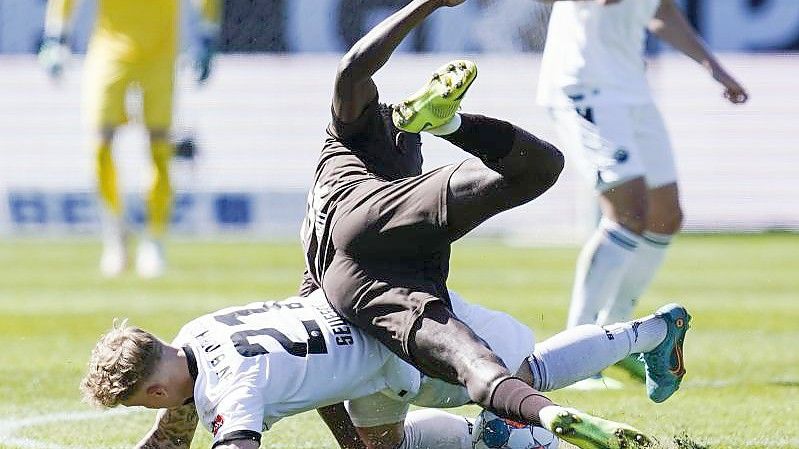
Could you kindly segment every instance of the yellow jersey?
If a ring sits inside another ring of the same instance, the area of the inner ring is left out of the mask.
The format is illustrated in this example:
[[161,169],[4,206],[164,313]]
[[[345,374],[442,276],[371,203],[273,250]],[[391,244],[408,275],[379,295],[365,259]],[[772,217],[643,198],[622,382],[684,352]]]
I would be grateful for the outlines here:
[[[139,62],[154,59],[175,58],[177,53],[180,15],[180,0],[97,0],[97,16],[89,46],[89,53],[98,54],[128,62]],[[48,34],[64,35],[70,18],[78,0],[49,0],[47,9],[46,28]],[[218,26],[219,21],[219,0],[193,0],[201,10],[205,22]]]

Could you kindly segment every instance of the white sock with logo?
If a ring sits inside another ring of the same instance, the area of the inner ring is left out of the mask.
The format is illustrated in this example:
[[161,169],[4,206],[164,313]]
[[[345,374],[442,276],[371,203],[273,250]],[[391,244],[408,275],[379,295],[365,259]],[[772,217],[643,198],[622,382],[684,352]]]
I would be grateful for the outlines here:
[[595,233],[584,246],[578,259],[567,327],[596,322],[600,310],[614,301],[618,293],[620,284],[634,258],[641,237],[615,222],[603,217]]
[[650,351],[665,339],[667,329],[665,321],[652,315],[637,320],[605,326],[586,324],[567,329],[536,345],[533,353],[527,360],[533,375],[533,387],[541,391],[548,391],[564,387],[589,377],[615,363],[631,354]]
[[643,235],[632,262],[628,267],[620,283],[616,299],[609,305],[601,309],[598,315],[598,324],[606,324],[629,320],[640,297],[651,284],[656,274],[663,262],[673,236],[646,231]]

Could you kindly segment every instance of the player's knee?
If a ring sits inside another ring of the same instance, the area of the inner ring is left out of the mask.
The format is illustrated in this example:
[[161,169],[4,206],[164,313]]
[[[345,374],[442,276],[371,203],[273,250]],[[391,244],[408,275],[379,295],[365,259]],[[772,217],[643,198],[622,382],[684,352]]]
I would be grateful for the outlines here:
[[166,142],[169,136],[169,133],[167,129],[157,128],[149,128],[148,131],[150,139],[153,142],[157,141],[162,142]]
[[640,201],[631,201],[624,204],[617,204],[609,210],[605,211],[605,214],[608,218],[617,223],[627,230],[635,234],[640,235],[647,229],[648,224],[648,220],[651,216],[648,212],[646,200]]
[[528,169],[518,177],[510,180],[513,184],[511,193],[508,199],[518,205],[528,202],[538,197],[554,185],[559,177],[564,167],[564,158],[562,153],[549,143],[541,141],[546,146],[546,150],[549,154],[545,159],[540,159],[530,164]]
[[535,138],[534,146],[530,150],[525,150],[540,156],[528,159],[529,167],[525,174],[526,179],[524,183],[529,189],[530,192],[539,195],[541,191],[549,188],[554,185],[563,170],[565,163],[565,159],[563,153],[550,143],[540,139]]
[[674,234],[678,233],[682,226],[684,218],[683,212],[679,204],[675,205],[667,211],[662,211],[662,213],[654,214],[647,226],[648,230],[664,234]]
[[111,126],[103,126],[98,129],[96,133],[96,137],[100,145],[105,147],[110,146],[113,140],[115,133],[115,127]]
[[562,152],[553,145],[548,142],[541,140],[542,145],[546,148],[547,153],[550,155],[546,164],[544,164],[542,176],[549,184],[551,186],[556,182],[563,170],[565,165],[565,158]]

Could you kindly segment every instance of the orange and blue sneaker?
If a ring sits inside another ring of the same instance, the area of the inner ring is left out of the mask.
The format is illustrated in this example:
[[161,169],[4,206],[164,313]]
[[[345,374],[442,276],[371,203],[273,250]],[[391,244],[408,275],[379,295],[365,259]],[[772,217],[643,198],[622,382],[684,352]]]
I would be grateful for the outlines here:
[[683,351],[683,345],[686,333],[689,328],[691,317],[683,306],[676,304],[669,304],[662,307],[655,312],[655,316],[665,319],[667,327],[667,334],[663,341],[651,351],[643,354],[646,367],[646,387],[649,398],[657,403],[663,402],[679,389],[681,381],[685,374]]
[[394,106],[392,119],[396,127],[406,132],[417,133],[442,126],[450,121],[455,115],[465,94],[477,76],[477,67],[474,62],[466,60],[454,60],[437,69],[433,74],[429,82],[419,90],[400,103]]
[[542,424],[559,438],[582,449],[632,449],[647,448],[653,445],[654,440],[632,426],[622,423],[612,421],[593,416],[575,409],[555,405],[543,408],[539,414]]

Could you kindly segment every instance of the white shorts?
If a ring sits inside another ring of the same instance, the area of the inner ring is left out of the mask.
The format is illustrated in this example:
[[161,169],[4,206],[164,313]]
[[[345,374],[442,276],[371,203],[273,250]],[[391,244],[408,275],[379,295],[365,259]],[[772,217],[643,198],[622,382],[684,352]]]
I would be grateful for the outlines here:
[[677,181],[677,174],[670,140],[662,118],[656,106],[652,103],[632,105],[611,103],[586,96],[573,100],[573,108],[551,108],[550,111],[567,157],[571,157],[593,188],[601,192],[637,177],[644,177],[648,188],[657,188]]
[[[404,420],[410,404],[424,407],[439,408],[448,408],[461,406],[471,402],[465,387],[448,383],[438,379],[423,376],[418,393],[410,397],[399,397],[392,390],[387,390],[354,400],[349,401],[345,404],[356,427],[372,427],[400,422]],[[481,306],[467,303],[457,293],[450,291],[453,312],[483,339],[504,362],[511,372],[515,372],[533,351],[535,343],[535,338],[532,330],[507,314],[487,309]]]

